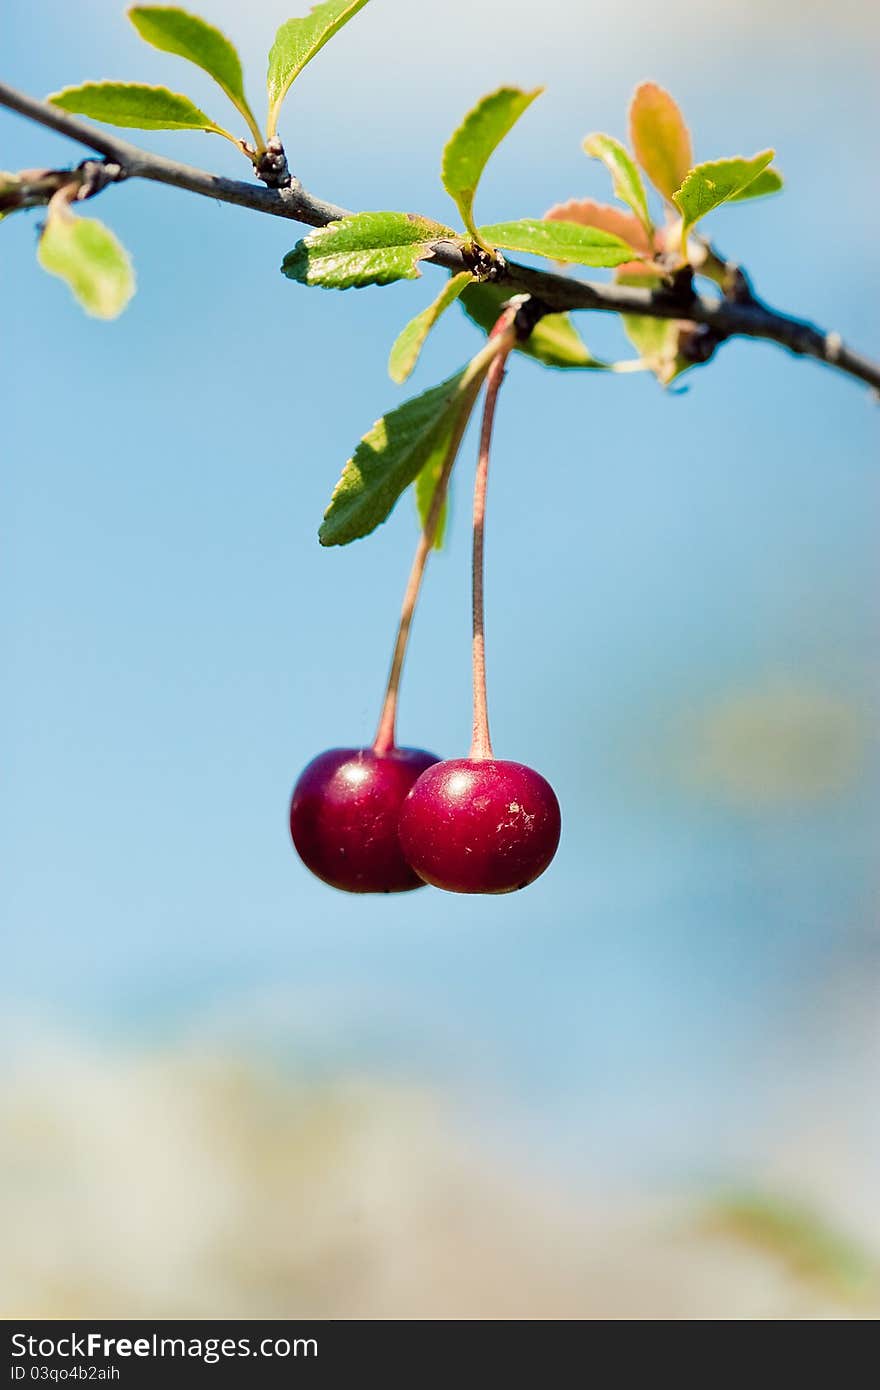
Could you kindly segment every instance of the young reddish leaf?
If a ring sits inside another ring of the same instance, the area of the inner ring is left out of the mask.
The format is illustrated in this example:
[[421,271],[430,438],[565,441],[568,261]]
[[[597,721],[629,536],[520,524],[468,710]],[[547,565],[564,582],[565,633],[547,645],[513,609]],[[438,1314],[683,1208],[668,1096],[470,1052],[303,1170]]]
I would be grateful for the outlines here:
[[635,249],[644,254],[650,254],[651,248],[644,229],[636,216],[612,205],[604,204],[588,198],[570,200],[552,206],[544,215],[545,219],[550,220],[573,222],[607,231],[627,242]]
[[[554,205],[544,215],[547,220],[574,222],[609,232],[627,242],[643,257],[650,257],[654,250],[640,221],[635,215],[610,205],[599,203],[591,199],[572,199],[566,202]],[[636,270],[642,266],[640,260],[629,263]],[[626,262],[620,269],[626,269]]]
[[543,88],[526,91],[513,87],[502,87],[482,99],[465,117],[444,148],[442,160],[441,176],[444,187],[456,203],[468,232],[479,242],[481,236],[474,225],[473,203],[476,190],[485,166],[493,152]]
[[647,82],[637,87],[632,100],[629,114],[631,142],[638,161],[660,193],[670,202],[693,164],[692,142],[689,131],[679,108],[669,93],[655,83]]

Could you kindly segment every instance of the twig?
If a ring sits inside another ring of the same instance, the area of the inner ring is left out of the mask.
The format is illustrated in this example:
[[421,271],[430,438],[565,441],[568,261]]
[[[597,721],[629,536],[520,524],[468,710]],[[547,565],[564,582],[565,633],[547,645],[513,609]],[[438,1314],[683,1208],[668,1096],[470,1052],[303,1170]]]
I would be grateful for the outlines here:
[[[537,314],[586,310],[688,320],[711,328],[718,340],[738,336],[771,341],[797,355],[807,356],[880,390],[880,364],[848,348],[837,333],[824,331],[807,321],[775,311],[753,296],[740,303],[735,299],[716,300],[692,292],[682,293],[584,281],[506,261],[497,279],[513,293],[528,293],[537,303]],[[349,215],[347,210],[313,196],[294,178],[287,187],[275,189],[218,176],[150,152],[95,127],[59,109],[0,83],[0,105],[77,141],[119,166],[117,177],[147,179],[252,210],[318,227]],[[469,268],[461,245],[444,240],[435,244],[429,262],[453,271]]]

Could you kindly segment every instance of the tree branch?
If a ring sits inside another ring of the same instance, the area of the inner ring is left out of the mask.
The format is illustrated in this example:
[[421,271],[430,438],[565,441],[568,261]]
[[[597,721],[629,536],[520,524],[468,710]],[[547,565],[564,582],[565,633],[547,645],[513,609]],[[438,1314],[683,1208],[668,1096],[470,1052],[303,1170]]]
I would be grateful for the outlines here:
[[[679,319],[707,326],[719,342],[736,335],[771,341],[797,355],[807,356],[859,380],[880,391],[880,364],[846,347],[837,333],[825,332],[809,322],[777,312],[749,293],[742,299],[717,299],[695,294],[689,285],[654,290],[585,281],[505,261],[496,279],[515,293],[528,293],[537,303],[534,321],[543,313],[587,310]],[[319,227],[349,215],[347,210],[313,196],[294,178],[287,187],[277,189],[218,176],[150,152],[95,127],[57,108],[0,83],[0,105],[81,143],[117,166],[110,180],[94,180],[91,186],[85,181],[80,196],[90,196],[106,182],[135,177],[157,182],[256,211]],[[429,262],[453,271],[471,268],[459,243],[436,242]]]

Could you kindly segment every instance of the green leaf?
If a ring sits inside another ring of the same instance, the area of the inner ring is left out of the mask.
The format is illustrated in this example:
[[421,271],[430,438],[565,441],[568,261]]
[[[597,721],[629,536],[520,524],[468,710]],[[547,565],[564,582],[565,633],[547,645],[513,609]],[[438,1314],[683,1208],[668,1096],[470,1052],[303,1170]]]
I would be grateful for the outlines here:
[[516,122],[543,89],[539,87],[529,92],[513,87],[502,87],[482,99],[465,117],[462,123],[449,139],[443,151],[441,174],[443,185],[455,202],[469,233],[479,241],[480,237],[473,220],[473,201],[481,175],[491,155]]
[[100,81],[65,88],[49,96],[48,101],[65,110],[118,126],[146,129],[183,129],[202,130],[223,135],[237,143],[228,131],[217,125],[186,96],[172,92],[167,88],[136,83]]
[[779,192],[783,188],[784,182],[783,177],[779,171],[769,166],[764,170],[742,190],[731,197],[728,201],[744,201],[751,198],[769,195]]
[[[680,357],[679,350],[680,321],[676,320],[655,318],[650,316],[621,314],[621,324],[627,337],[636,349],[643,364],[652,371],[662,385],[666,386],[691,364]],[[637,287],[656,288],[663,277],[649,273],[627,272],[617,277],[618,283]]]
[[[550,367],[570,369],[606,369],[608,365],[592,356],[568,316],[562,313],[543,316],[526,340],[516,344],[516,349]],[[496,322],[509,295],[504,287],[490,283],[474,284],[464,290],[460,301],[468,317],[488,333]]]
[[605,134],[597,133],[585,138],[584,147],[587,154],[601,161],[612,174],[614,195],[628,205],[639,219],[644,228],[650,244],[653,244],[654,231],[648,208],[645,188],[637,167],[630,153],[619,141]]
[[352,458],[347,462],[327,508],[318,538],[323,545],[346,544],[370,533],[387,518],[401,493],[410,485],[441,449],[449,448],[463,432],[481,384],[498,347],[497,341],[488,344],[462,371],[383,416],[361,440]]
[[450,279],[433,302],[405,326],[394,343],[390,352],[388,368],[391,379],[400,384],[409,377],[415,366],[428,334],[441,315],[473,280],[470,272],[465,271],[457,274]]
[[572,222],[540,219],[523,219],[518,221],[480,227],[480,236],[484,244],[592,267],[612,267],[640,259],[640,254],[627,242],[610,232]]
[[270,137],[275,134],[281,105],[292,83],[303,69],[320,50],[365,4],[367,0],[328,0],[315,6],[305,17],[288,19],[278,30],[269,55],[267,82],[269,105],[267,132]]
[[669,93],[655,83],[645,82],[636,89],[630,108],[630,127],[631,143],[638,161],[656,188],[667,200],[671,199],[694,163],[690,133],[679,108]]
[[112,320],[122,312],[135,290],[135,278],[127,252],[111,231],[98,220],[74,216],[66,206],[53,209],[50,204],[49,215],[38,245],[38,261],[46,271],[65,280],[85,311],[92,316]]
[[128,17],[141,38],[159,50],[183,57],[198,66],[212,77],[247,120],[253,132],[259,137],[259,131],[245,96],[241,61],[236,49],[222,32],[201,18],[180,8],[149,5],[129,8]]
[[[442,473],[451,441],[444,438],[418,474],[415,480],[414,487],[416,504],[422,529],[426,527],[436,489]],[[448,518],[448,490],[441,507],[433,542],[433,548],[439,550],[443,546]]]
[[654,318],[647,316],[621,315],[621,323],[628,338],[638,353],[641,361],[666,385],[677,373],[675,366],[678,350],[679,327],[677,321]]
[[737,157],[699,164],[688,173],[681,186],[673,195],[673,201],[683,216],[682,237],[683,243],[688,232],[702,217],[730,199],[742,193],[769,165],[775,153],[771,148],[749,158]]
[[330,224],[312,232],[298,243],[282,262],[282,271],[287,277],[307,285],[341,289],[377,284],[383,285],[405,278],[415,278],[420,274],[417,262],[429,255],[436,240],[456,238],[451,230],[420,216],[393,212],[363,212]]

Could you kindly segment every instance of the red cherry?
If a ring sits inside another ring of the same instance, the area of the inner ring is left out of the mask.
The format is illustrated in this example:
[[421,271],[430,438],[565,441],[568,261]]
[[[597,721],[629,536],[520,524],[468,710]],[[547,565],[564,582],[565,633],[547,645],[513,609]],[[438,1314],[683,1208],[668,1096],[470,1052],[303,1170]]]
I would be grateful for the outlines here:
[[403,804],[399,827],[400,841],[407,860],[423,880],[448,892],[501,894],[525,887],[547,869],[558,847],[561,829],[560,807],[551,786],[538,772],[520,763],[487,758],[450,760],[434,764],[419,777]]
[[294,845],[303,862],[315,875],[336,888],[353,893],[400,892],[425,886],[403,857],[398,837],[398,823],[401,804],[420,774],[439,759],[424,750],[398,747],[379,755],[372,748],[326,750],[309,763],[295,785],[290,808],[290,829]]

